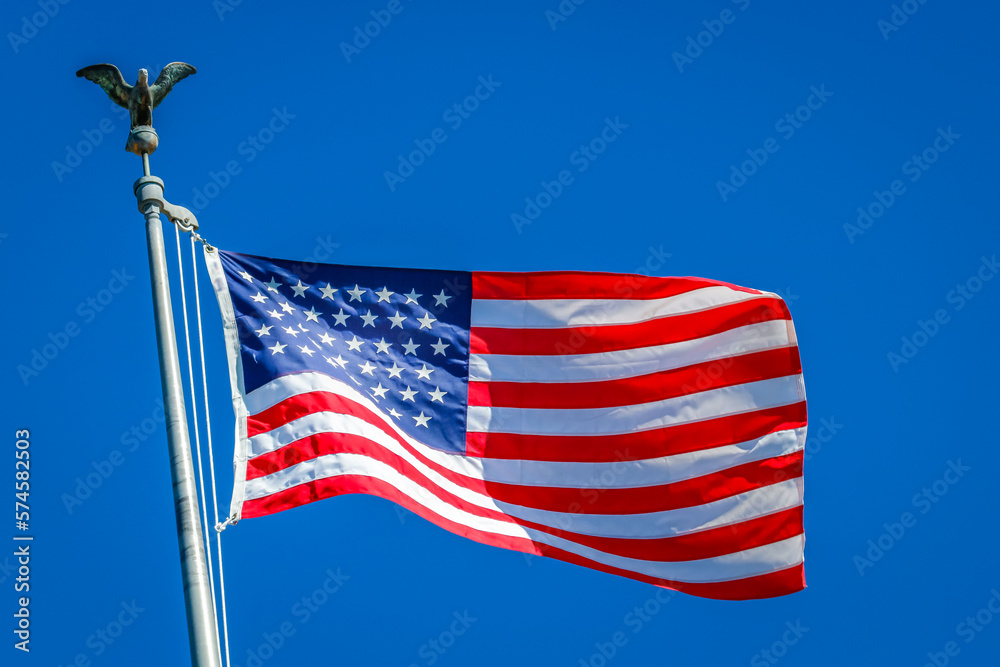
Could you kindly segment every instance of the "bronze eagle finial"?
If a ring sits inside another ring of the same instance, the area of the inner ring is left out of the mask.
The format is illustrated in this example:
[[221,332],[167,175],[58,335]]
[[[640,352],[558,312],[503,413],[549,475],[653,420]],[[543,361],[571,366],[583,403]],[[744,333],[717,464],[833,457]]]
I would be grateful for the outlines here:
[[78,77],[83,77],[98,84],[116,104],[129,109],[132,129],[141,126],[152,126],[152,109],[158,106],[177,82],[196,72],[194,67],[186,63],[174,62],[165,66],[153,84],[149,86],[147,69],[139,69],[137,83],[133,86],[127,84],[118,68],[110,64],[99,64],[86,67],[76,73]]

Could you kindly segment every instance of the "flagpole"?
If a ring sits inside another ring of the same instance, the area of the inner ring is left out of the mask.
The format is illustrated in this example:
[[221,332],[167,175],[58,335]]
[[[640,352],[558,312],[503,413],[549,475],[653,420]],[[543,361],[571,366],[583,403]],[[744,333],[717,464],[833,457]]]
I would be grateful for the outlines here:
[[140,212],[144,214],[150,272],[154,315],[175,509],[191,656],[193,667],[221,667],[221,653],[205,548],[199,521],[199,507],[172,311],[164,243],[160,215],[163,213],[172,219],[171,211],[181,208],[171,206],[163,197],[164,181],[150,174],[149,155],[157,148],[158,138],[152,127],[139,125],[130,133],[126,149],[142,156],[144,175],[133,185]]

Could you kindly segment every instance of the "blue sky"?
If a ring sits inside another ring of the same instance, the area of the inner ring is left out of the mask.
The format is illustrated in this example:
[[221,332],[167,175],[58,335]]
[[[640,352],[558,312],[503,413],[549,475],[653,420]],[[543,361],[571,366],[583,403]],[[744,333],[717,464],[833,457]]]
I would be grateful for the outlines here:
[[[427,665],[868,664],[987,664],[1000,650],[997,518],[996,335],[1000,299],[995,194],[997,143],[996,7],[963,1],[806,3],[714,0],[687,3],[350,1],[332,4],[207,0],[143,7],[124,2],[9,0],[2,8],[5,213],[0,233],[6,311],[2,333],[6,494],[12,505],[16,429],[31,433],[31,655],[13,649],[13,540],[0,553],[0,605],[5,621],[4,664],[185,665],[188,651],[155,346],[143,225],[132,192],[140,160],[122,150],[129,124],[97,87],[72,75],[83,65],[112,61],[133,82],[137,71],[180,59],[199,67],[153,114],[162,145],[151,161],[171,201],[196,210],[206,239],[229,251],[367,265],[490,270],[574,269],[702,276],[778,292],[789,302],[800,341],[811,419],[806,472],[806,591],[785,598],[741,603],[702,600],[559,562],[499,550],[456,537],[376,497],[347,496],[241,524],[224,534],[233,664]],[[233,422],[218,309],[202,274],[214,450],[221,505],[228,505]],[[573,177],[545,209],[529,207],[564,170]],[[611,124],[618,134],[599,155],[580,151]],[[478,105],[463,114],[453,110],[485,82]],[[426,154],[412,170],[399,160],[423,146]],[[357,34],[379,17],[385,25],[366,41]]]

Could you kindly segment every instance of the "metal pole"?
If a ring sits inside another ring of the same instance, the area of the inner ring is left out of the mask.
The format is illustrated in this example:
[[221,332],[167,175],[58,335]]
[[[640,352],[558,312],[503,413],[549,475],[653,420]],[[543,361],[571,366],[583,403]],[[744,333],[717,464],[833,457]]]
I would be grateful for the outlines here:
[[199,509],[173,319],[160,214],[164,208],[163,183],[159,178],[149,175],[148,154],[143,153],[144,176],[135,183],[134,188],[140,210],[145,216],[155,324],[162,386],[178,536],[192,663],[193,667],[221,667],[221,653],[203,540],[199,520]]

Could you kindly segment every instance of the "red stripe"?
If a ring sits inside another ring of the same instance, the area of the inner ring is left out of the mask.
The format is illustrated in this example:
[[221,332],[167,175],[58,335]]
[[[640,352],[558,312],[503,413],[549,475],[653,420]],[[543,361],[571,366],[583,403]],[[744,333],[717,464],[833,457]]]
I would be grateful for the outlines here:
[[791,454],[743,464],[721,471],[663,485],[625,488],[575,488],[526,486],[486,481],[486,494],[509,504],[562,513],[613,515],[640,514],[673,510],[705,504],[802,476],[803,453],[799,451]]
[[607,462],[644,459],[703,450],[735,443],[752,441],[776,431],[799,428],[806,425],[807,414],[805,400],[794,404],[702,421],[675,425],[659,429],[614,435],[590,436],[558,436],[473,432],[467,434],[467,455],[485,458],[578,462]]
[[319,500],[343,494],[362,493],[383,497],[417,514],[452,533],[486,544],[520,552],[537,554],[698,596],[716,599],[752,599],[778,596],[801,590],[804,586],[804,572],[801,564],[781,571],[753,577],[722,582],[702,583],[675,582],[605,565],[563,550],[523,538],[505,536],[482,532],[444,518],[430,511],[386,482],[365,476],[347,475],[308,482],[260,499],[248,500],[243,505],[242,518],[253,518],[271,514]]
[[776,320],[789,320],[790,316],[784,302],[775,298],[763,298],[722,305],[709,310],[661,317],[637,323],[567,328],[509,328],[473,327],[470,336],[471,354],[558,355],[598,353],[669,344],[701,338],[751,324]]
[[781,541],[802,533],[802,505],[734,524],[672,537],[649,539],[634,539],[599,537],[569,533],[549,528],[544,531],[601,551],[634,559],[664,562],[679,562],[712,558]]
[[734,524],[671,537],[644,539],[599,537],[574,533],[517,519],[516,523],[548,533],[611,554],[634,559],[663,562],[682,562],[716,557],[777,542],[802,533],[802,505]]
[[673,398],[708,390],[763,380],[801,374],[801,365],[797,346],[770,350],[710,361],[636,377],[581,383],[488,382],[470,381],[468,385],[468,404],[473,406],[548,409],[584,409],[634,405]]
[[473,298],[514,300],[527,299],[653,299],[674,296],[704,287],[723,286],[742,292],[758,294],[762,292],[728,283],[693,277],[651,277],[638,274],[598,273],[566,271],[520,273],[512,272],[473,272]]
[[[314,392],[287,399],[270,409],[285,415],[297,415],[302,410],[313,412],[329,411],[358,417],[391,437],[424,464],[453,483],[509,504],[548,511],[577,514],[633,514],[671,510],[703,504],[796,477],[801,476],[801,453],[748,463],[694,478],[661,485],[608,489],[531,486],[488,481],[463,475],[434,462],[409,444],[362,405],[335,394]],[[423,475],[399,457],[364,437],[337,433],[322,433],[300,439],[276,450],[253,457],[247,462],[247,479],[252,480],[320,456],[341,453],[364,454],[391,466],[413,480],[423,479]],[[422,486],[436,488],[435,484],[421,482]],[[270,426],[275,428],[286,422],[276,422]]]

